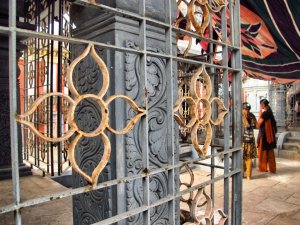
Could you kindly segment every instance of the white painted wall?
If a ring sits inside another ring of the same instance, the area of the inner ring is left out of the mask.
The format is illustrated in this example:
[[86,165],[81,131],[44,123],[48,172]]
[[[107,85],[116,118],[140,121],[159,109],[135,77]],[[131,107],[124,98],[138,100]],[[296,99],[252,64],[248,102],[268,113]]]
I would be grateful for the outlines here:
[[244,91],[244,95],[245,101],[247,101],[251,106],[251,111],[258,117],[259,105],[260,100],[264,98],[269,99],[268,88],[269,81],[260,80],[249,78],[243,84]]

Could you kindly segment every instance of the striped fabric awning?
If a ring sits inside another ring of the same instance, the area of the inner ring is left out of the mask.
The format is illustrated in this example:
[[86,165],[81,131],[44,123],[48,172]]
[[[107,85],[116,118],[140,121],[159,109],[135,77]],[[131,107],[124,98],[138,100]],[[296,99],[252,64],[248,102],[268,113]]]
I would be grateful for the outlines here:
[[[256,78],[271,80],[281,83],[286,83],[300,81],[300,0],[240,0],[241,30],[243,68],[244,72],[249,76]],[[220,16],[216,13],[213,17],[215,31],[220,35]]]
[[300,1],[298,0],[241,0],[241,29],[243,64],[244,71],[250,76],[273,80],[282,83],[294,82],[296,78],[300,80]]

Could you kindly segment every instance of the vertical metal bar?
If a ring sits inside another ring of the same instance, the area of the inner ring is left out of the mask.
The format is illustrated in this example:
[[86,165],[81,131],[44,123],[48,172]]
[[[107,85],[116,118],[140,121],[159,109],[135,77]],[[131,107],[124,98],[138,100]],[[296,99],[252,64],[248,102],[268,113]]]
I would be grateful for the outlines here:
[[[50,64],[49,59],[50,61],[49,53],[50,55],[49,51],[50,43],[49,39],[47,39],[47,93],[49,93],[49,89],[50,89],[49,85],[50,79],[50,74],[49,67],[50,69]],[[47,173],[51,172],[50,171],[50,157],[51,151],[50,152],[49,149],[50,146],[50,151],[51,149],[51,143],[47,142]],[[47,134],[51,133],[50,132],[50,128],[51,124],[49,126],[49,120],[51,112],[49,109],[49,107],[50,101],[48,97],[47,100]],[[48,27],[47,32],[49,35],[50,31],[50,0],[48,0],[47,3],[48,8],[47,19],[47,25]]]
[[[211,157],[211,161],[210,174],[211,180],[214,180],[215,174],[215,157]],[[214,207],[214,196],[215,184],[213,181],[210,186],[210,191],[212,202],[212,207]],[[215,97],[215,85],[216,75],[213,75],[211,80],[212,82],[213,91],[212,93],[212,97]],[[212,117],[214,117],[215,119],[216,113],[216,108],[213,104],[212,107]],[[215,148],[213,144],[211,147],[211,154],[212,156],[215,152]],[[213,140],[215,139],[215,127],[213,127],[212,141]],[[215,69],[211,69],[211,72],[215,71],[213,70]]]
[[[62,44],[59,40],[58,45],[58,65],[57,82],[57,86],[58,92],[62,92],[62,84],[61,80],[62,78],[61,74],[62,68]],[[61,125],[61,105],[62,107],[61,101],[64,99],[58,99],[57,104],[57,136],[60,137],[62,136]],[[61,174],[61,168],[62,164],[61,155],[61,142],[58,142],[57,149],[57,156],[58,176],[62,175]],[[59,5],[59,35],[62,35],[63,19],[62,15],[63,11],[62,9],[63,5],[61,0],[55,3],[58,3]]]
[[[34,100],[38,99],[37,98],[36,91],[37,93],[36,86],[36,82],[37,78],[36,73],[36,54],[34,54],[33,64],[32,68],[34,69],[34,82],[32,82],[33,84]],[[37,148],[37,144],[36,144],[38,139],[36,135],[33,135],[34,141],[33,140],[34,146],[34,165],[37,166],[38,164]],[[33,115],[33,120],[36,125],[37,122],[37,111],[35,111]],[[35,24],[36,28],[38,26],[37,23],[37,9],[35,11]],[[37,49],[37,39],[35,36],[34,41],[34,49]],[[35,6],[37,7],[37,0],[35,2]]]
[[[227,109],[229,109],[229,90],[228,73],[228,69],[224,69],[223,72],[223,86],[224,100],[224,104]],[[224,150],[225,150],[229,149],[230,145],[229,140],[230,142],[230,114],[228,113],[224,119]],[[227,216],[229,213],[229,183],[230,179],[228,177],[224,178],[224,199],[223,197],[224,203],[224,212]],[[224,7],[221,13],[222,40],[223,43],[226,43],[227,39],[227,17],[226,15],[227,7]],[[225,45],[222,50],[222,66],[227,67],[228,67],[228,47],[229,46]],[[228,174],[229,172],[229,154],[225,154],[224,157],[224,174]],[[225,1],[225,5],[227,6],[227,1]],[[226,225],[228,224],[228,219],[225,224]]]
[[[35,78],[36,76],[35,82],[36,98],[40,97],[40,39],[38,38],[35,39],[37,47],[35,49]],[[38,139],[38,144],[36,150],[37,167],[40,168],[40,143],[42,143],[40,138],[36,138],[37,141]],[[41,6],[36,8],[36,22],[38,29],[39,32],[40,30],[40,10]],[[37,109],[36,111],[36,125],[38,130],[40,130],[40,113]],[[38,2],[36,0],[36,6],[38,6]]]
[[[214,53],[214,45],[213,43],[209,43],[209,63],[212,64],[213,64],[213,60],[214,56],[213,51]],[[213,181],[215,174],[215,169],[214,165],[215,163],[215,159],[213,156],[211,159],[211,164],[210,173],[211,178]],[[212,16],[211,12],[210,14],[209,12],[209,38],[212,39],[213,39],[212,17]],[[214,207],[214,190],[215,188],[214,183],[211,183],[210,188],[212,203],[212,207]],[[213,91],[212,94],[215,95],[215,83],[216,75],[213,75],[212,78]],[[210,70],[211,74],[215,74],[215,68],[210,68]],[[213,114],[212,116],[215,116],[216,112],[214,105],[212,110]],[[214,129],[212,140],[214,140],[215,136],[215,127],[213,127],[213,131]],[[211,146],[211,154],[214,154],[214,148],[215,147]],[[209,4],[211,4],[213,0],[209,0]],[[212,97],[214,97],[213,95]]]
[[[233,87],[233,120],[234,121],[233,128],[233,147],[241,147],[242,137],[241,133],[242,129],[241,108],[241,75],[242,77],[241,68],[241,54],[240,47],[241,43],[240,38],[240,8],[239,1],[235,1],[231,9],[233,10],[231,13],[233,20],[231,23],[231,30],[235,32],[232,34],[233,38],[233,45],[240,48],[231,52],[232,67],[240,71],[233,73]],[[232,179],[232,220],[233,218],[232,224],[237,225],[242,224],[242,172],[234,175]],[[242,169],[242,150],[241,150],[234,153],[232,158],[233,164],[233,169]]]
[[[173,68],[173,62],[172,58],[166,59],[167,93],[167,115],[168,120],[167,124],[167,133],[168,131],[167,140],[167,150],[171,153],[171,157],[169,157],[169,165],[175,165],[175,154],[174,125],[174,114],[173,110],[174,100],[174,96],[173,92],[174,88],[173,86],[174,82],[174,76],[172,68]],[[165,22],[169,25],[166,29],[165,43],[166,45],[166,54],[173,55],[172,40],[173,40],[172,35],[172,0],[166,0],[166,8],[167,12],[165,13],[166,17],[165,18]],[[175,169],[173,169],[168,171],[168,195],[173,197],[176,193],[175,186]],[[176,212],[175,214],[176,208],[175,204],[176,200],[174,199],[169,201],[168,205],[169,215],[169,224],[176,224]]]
[[[146,173],[149,169],[149,157],[148,126],[148,117],[146,113],[146,116],[142,118],[141,122],[142,124],[144,135],[142,143],[143,154],[142,152],[144,170]],[[145,92],[144,99],[144,106],[147,111],[148,109],[148,98],[147,75],[147,65],[146,63],[147,55],[148,54],[144,53],[140,56],[141,82],[145,86],[144,94]],[[141,50],[146,51],[147,47],[147,41],[146,21],[144,17],[143,19],[139,24],[139,32],[140,46]],[[144,205],[149,206],[150,204],[150,176],[145,176],[147,177],[143,178]],[[150,211],[149,209],[143,212],[143,225],[150,225]],[[139,12],[141,16],[145,17],[145,0],[139,0]]]
[[233,9],[234,3],[232,1],[234,0],[228,0],[229,2],[229,12],[230,28],[230,36],[231,40],[230,41],[232,42],[230,42],[232,46],[234,46],[234,42],[235,30],[234,30],[232,25],[234,24],[233,13]]
[[[24,50],[24,112],[26,112],[28,107],[28,84],[27,80],[28,70],[28,47],[25,52]],[[24,135],[23,144],[25,145],[24,154],[24,159],[28,160],[29,156],[28,143],[28,133],[29,129],[27,128],[28,129],[24,129],[26,135]]]
[[[9,0],[9,27],[10,31],[9,36],[9,93],[10,99],[9,97],[10,111],[10,119],[11,153],[12,175],[14,203],[17,207],[20,202],[20,192],[19,171],[18,140],[17,123],[15,117],[16,112],[17,114],[17,59],[16,50],[17,52],[16,39],[16,6],[17,8],[16,0]],[[21,218],[21,212],[18,209],[14,211],[15,224],[18,225],[22,223]]]
[[[50,50],[51,58],[51,62],[50,66],[51,70],[50,75],[50,91],[52,94],[53,90],[53,86],[54,78],[53,80],[54,74],[54,42],[55,41],[51,40],[51,52]],[[50,137],[53,137],[53,105],[54,101],[52,96],[50,99]],[[50,164],[51,164],[50,168],[51,172],[51,176],[54,176],[54,147],[52,142],[50,145]],[[50,19],[51,25],[51,29],[50,33],[53,34],[54,34],[54,19],[55,5],[55,1],[53,1],[49,7],[51,7],[51,14]]]

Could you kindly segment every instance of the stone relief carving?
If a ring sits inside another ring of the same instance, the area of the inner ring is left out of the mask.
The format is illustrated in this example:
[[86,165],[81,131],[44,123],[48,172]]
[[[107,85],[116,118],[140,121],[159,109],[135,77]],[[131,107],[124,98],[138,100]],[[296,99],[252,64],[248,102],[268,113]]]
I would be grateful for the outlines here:
[[[86,193],[79,195],[73,196],[74,218],[74,224],[86,225],[95,223],[111,216],[111,188],[107,188]],[[99,75],[100,71],[98,66],[92,57],[87,57],[79,63],[81,64],[75,67],[73,78],[74,82],[76,88],[80,94],[84,94],[88,93],[95,94],[99,91],[102,85],[102,80]],[[81,169],[88,174],[92,172],[98,164],[103,155],[103,144],[100,137],[94,137],[92,138],[82,138],[78,144],[75,151],[77,153],[75,157]],[[76,108],[76,122],[80,128],[85,132],[90,132],[95,130],[98,126],[101,120],[101,111],[98,105],[92,100],[88,99],[81,102]],[[110,161],[107,165],[99,177],[99,182],[103,182],[110,179],[111,169]],[[83,177],[76,173],[73,177],[73,187],[81,187],[87,185],[87,184]],[[83,50],[85,46],[75,46],[73,52],[75,56],[79,55]]]
[[[87,225],[95,223],[111,216],[111,192],[109,188],[105,188],[75,196],[73,198],[74,204],[74,224],[80,224]],[[102,151],[103,151],[101,138],[95,137],[93,138],[83,138],[78,144],[76,151],[80,151],[76,159],[79,163],[80,161],[79,167],[85,172],[89,174],[94,170],[100,160],[102,156]],[[110,165],[109,162],[98,178],[100,182],[107,181],[110,175]],[[77,187],[81,186],[85,186],[88,184],[81,175],[75,174],[75,177],[73,179],[73,184]]]
[[[74,83],[77,89],[79,94],[89,93],[92,94],[97,94],[99,91],[102,85],[102,81],[101,76],[98,75],[102,73],[101,72],[95,62],[91,56],[87,56],[84,60],[80,61],[78,65],[75,67],[74,74]],[[78,53],[83,52],[84,48],[84,46],[80,46],[77,51],[80,52]],[[96,48],[95,48],[97,53],[101,56],[102,55],[100,50]]]
[[[150,169],[158,168],[168,163],[168,156],[166,139],[167,131],[167,101],[165,93],[166,87],[165,60],[155,57],[147,56],[147,85],[148,107],[148,122],[149,152],[150,150],[149,159]],[[143,100],[144,90],[143,86],[140,82],[141,79],[139,70],[140,66],[139,57],[131,53],[125,53],[125,81],[126,95],[130,96],[135,101],[140,104]],[[131,133],[126,134],[126,151],[127,175],[132,175],[140,173],[143,168],[141,142],[142,126],[139,122]],[[161,173],[150,177],[150,198],[152,202],[168,195],[167,190],[168,178],[166,173]],[[142,180],[136,180],[126,185],[127,197],[127,209],[129,210],[141,206],[143,202],[143,187]],[[166,203],[151,210],[151,224],[168,224],[168,207]],[[142,224],[142,214],[131,216],[128,220],[128,224]],[[125,46],[131,48],[140,49],[133,41],[126,41]],[[127,120],[133,116],[133,112],[128,107],[127,112]],[[162,50],[150,47],[146,50],[161,53]]]

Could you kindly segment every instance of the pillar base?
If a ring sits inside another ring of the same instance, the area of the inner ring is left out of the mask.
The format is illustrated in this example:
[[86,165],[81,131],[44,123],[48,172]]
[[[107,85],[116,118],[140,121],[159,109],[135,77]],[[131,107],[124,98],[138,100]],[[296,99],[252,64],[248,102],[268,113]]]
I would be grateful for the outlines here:
[[[12,177],[12,168],[10,167],[0,167],[0,180],[11,179]],[[19,165],[19,176],[21,177],[23,176],[27,176],[32,175],[31,168],[23,163],[22,163],[20,164]]]

